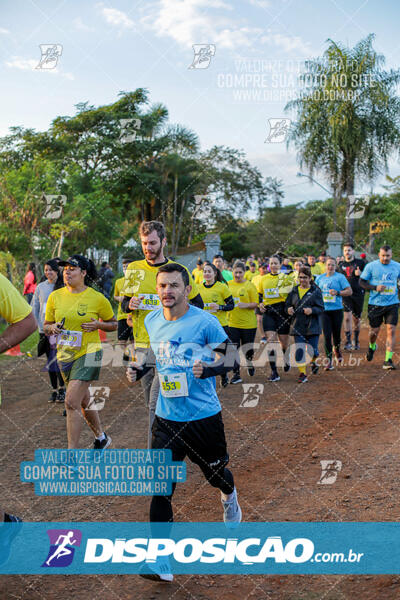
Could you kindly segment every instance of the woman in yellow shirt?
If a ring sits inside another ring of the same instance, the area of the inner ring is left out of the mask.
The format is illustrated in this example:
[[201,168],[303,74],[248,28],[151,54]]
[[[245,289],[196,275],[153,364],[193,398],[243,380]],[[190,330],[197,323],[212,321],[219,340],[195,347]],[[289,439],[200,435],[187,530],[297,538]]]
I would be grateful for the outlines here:
[[[234,301],[230,289],[224,281],[220,272],[211,262],[205,261],[203,269],[203,273],[204,281],[197,286],[204,303],[204,310],[210,311],[218,320],[229,337],[228,326],[228,321],[227,314],[234,309]],[[228,379],[226,375],[222,375],[221,380],[222,386],[225,387],[228,385]]]
[[[288,346],[290,321],[285,311],[285,301],[294,284],[293,279],[290,274],[285,274],[280,271],[281,262],[279,256],[274,255],[270,257],[269,264],[270,272],[259,280],[257,290],[259,294],[260,303],[259,307],[263,317],[264,343],[270,344],[272,349],[269,353],[269,361],[271,369],[271,374],[268,378],[268,381],[275,382],[280,380],[276,365],[278,352],[280,344],[284,355]],[[290,369],[290,364],[283,359],[285,373]]]
[[[256,333],[257,322],[254,310],[258,304],[258,295],[255,286],[250,282],[245,280],[245,264],[237,260],[233,267],[233,273],[234,279],[228,282],[228,285],[234,300],[235,307],[229,314],[228,320],[229,330],[229,337],[239,350],[240,346],[245,345],[247,349],[245,353],[247,364],[248,374],[253,377],[255,370],[252,361],[254,353],[254,341]],[[240,368],[238,365],[230,382],[234,384],[242,382],[240,374]]]
[[88,285],[96,279],[96,270],[93,262],[80,255],[73,255],[68,260],[58,262],[64,268],[63,275],[65,287],[52,292],[49,296],[46,307],[44,331],[47,335],[57,335],[57,360],[67,388],[65,402],[67,417],[68,448],[78,448],[83,423],[82,414],[95,435],[94,449],[102,450],[109,446],[111,441],[103,431],[97,410],[88,409],[90,398],[89,388],[92,381],[98,380],[102,357],[101,343],[98,330],[112,331],[117,329],[117,323],[110,303],[104,295]]

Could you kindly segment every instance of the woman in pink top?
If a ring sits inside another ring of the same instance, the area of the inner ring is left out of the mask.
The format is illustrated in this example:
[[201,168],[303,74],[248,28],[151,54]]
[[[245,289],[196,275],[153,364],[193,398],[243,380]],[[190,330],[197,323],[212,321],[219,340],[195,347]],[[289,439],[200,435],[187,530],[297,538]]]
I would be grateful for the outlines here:
[[30,304],[34,293],[36,289],[36,284],[37,280],[36,275],[36,270],[35,263],[29,263],[27,271],[24,278],[24,285],[23,294],[28,303]]

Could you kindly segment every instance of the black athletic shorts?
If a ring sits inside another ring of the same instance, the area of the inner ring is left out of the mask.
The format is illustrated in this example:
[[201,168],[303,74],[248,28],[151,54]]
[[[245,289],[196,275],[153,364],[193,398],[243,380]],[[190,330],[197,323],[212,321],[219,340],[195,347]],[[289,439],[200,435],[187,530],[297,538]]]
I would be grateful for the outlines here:
[[194,463],[202,467],[210,464],[214,469],[220,463],[227,464],[229,460],[221,411],[213,416],[193,421],[181,422],[167,420],[156,415],[152,428],[152,449],[172,449],[172,461],[182,461],[186,456]]
[[342,297],[343,304],[343,308],[344,312],[351,312],[356,318],[360,318],[362,314],[364,301],[364,295],[354,295],[350,296]]
[[397,325],[398,321],[398,314],[399,304],[394,304],[386,306],[380,306],[369,304],[368,307],[368,315],[369,323],[371,328],[377,328],[381,326],[383,321],[386,324]]
[[118,320],[118,328],[117,332],[118,340],[121,341],[129,341],[127,340],[133,341],[133,338],[132,327],[128,326],[127,321],[126,319],[122,319]]
[[264,332],[270,331],[274,331],[280,334],[285,335],[289,334],[290,326],[290,317],[286,314],[285,309],[285,302],[280,302],[270,305],[266,305],[266,311],[263,315],[263,328]]

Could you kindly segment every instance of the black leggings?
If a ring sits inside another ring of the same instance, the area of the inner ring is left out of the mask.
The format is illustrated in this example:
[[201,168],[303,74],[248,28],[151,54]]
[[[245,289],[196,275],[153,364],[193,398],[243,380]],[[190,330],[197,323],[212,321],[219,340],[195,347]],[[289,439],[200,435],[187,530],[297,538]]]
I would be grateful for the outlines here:
[[322,315],[322,321],[325,345],[325,349],[327,357],[330,358],[332,357],[332,337],[333,339],[333,345],[338,351],[340,347],[341,328],[343,320],[343,309],[339,309],[335,310],[324,311]]
[[[207,467],[199,465],[206,479],[210,484],[212,486],[219,489],[225,494],[231,494],[234,489],[234,481],[232,473],[228,468],[223,466],[217,469],[210,469],[207,465]],[[150,507],[150,522],[173,522],[172,496],[176,488],[176,483],[172,483],[172,494],[168,496],[153,496]]]
[[[254,348],[253,346],[256,334],[256,328],[248,329],[237,328],[233,327],[228,327],[229,336],[230,340],[235,344],[239,351],[240,346],[249,344],[253,345],[245,353],[246,361],[252,361],[254,354]],[[235,374],[240,372],[240,366],[238,363],[237,366],[234,370]]]
[[45,348],[45,352],[47,359],[48,372],[52,388],[55,390],[59,387],[64,387],[65,385],[61,372],[58,367],[57,360],[54,355],[54,351],[51,350],[50,344],[46,344]]

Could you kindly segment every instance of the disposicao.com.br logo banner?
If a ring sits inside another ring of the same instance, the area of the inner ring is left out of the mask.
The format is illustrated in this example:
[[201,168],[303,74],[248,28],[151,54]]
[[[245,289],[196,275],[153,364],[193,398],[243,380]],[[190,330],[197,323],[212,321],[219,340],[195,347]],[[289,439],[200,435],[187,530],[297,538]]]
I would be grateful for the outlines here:
[[233,530],[220,523],[185,523],[163,524],[136,523],[72,522],[66,523],[24,523],[13,530],[13,524],[3,524],[0,528],[0,574],[135,574],[154,571],[160,562],[167,563],[171,573],[180,574],[400,574],[400,523],[243,523]]

